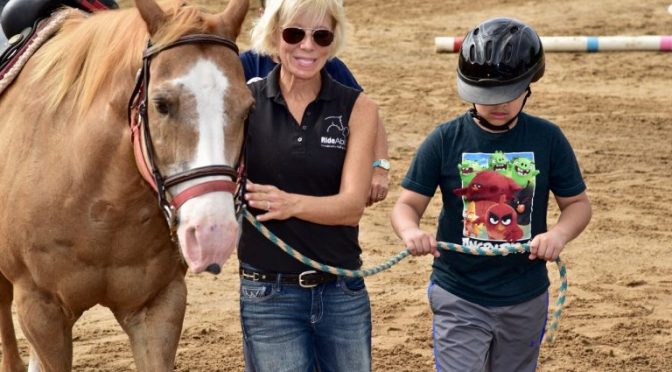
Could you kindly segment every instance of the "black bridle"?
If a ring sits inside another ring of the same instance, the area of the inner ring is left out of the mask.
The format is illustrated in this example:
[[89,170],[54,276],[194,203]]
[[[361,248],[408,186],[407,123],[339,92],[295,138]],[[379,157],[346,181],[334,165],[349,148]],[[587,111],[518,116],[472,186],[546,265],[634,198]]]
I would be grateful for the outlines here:
[[[219,36],[206,34],[193,34],[184,36],[169,44],[159,47],[153,48],[150,42],[143,53],[143,64],[138,74],[128,107],[128,116],[136,163],[142,176],[157,193],[159,205],[169,225],[172,237],[175,238],[177,223],[177,210],[189,199],[211,192],[222,191],[235,194],[239,172],[233,167],[226,165],[214,165],[199,167],[187,170],[165,178],[159,170],[156,161],[156,155],[151,136],[147,111],[148,91],[151,59],[161,52],[179,46],[189,44],[213,44],[225,46],[238,54],[239,50],[236,44],[227,38]],[[171,187],[184,182],[210,176],[228,176],[232,180],[215,180],[203,182],[190,187],[173,197],[169,197],[167,190]],[[240,163],[240,155],[238,159],[236,166]]]

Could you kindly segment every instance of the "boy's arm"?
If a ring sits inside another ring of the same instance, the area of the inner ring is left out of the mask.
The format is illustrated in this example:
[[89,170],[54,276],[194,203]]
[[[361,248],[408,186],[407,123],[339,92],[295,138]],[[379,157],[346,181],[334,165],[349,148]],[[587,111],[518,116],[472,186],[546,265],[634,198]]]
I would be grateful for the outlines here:
[[396,202],[391,215],[391,223],[396,233],[402,240],[405,245],[410,251],[412,255],[417,256],[427,254],[431,254],[436,257],[439,256],[436,239],[433,235],[425,231],[420,228],[420,221],[431,199],[430,197],[403,188],[399,198]]
[[556,201],[561,212],[556,225],[547,232],[536,236],[532,241],[530,245],[530,252],[529,259],[535,259],[540,258],[548,261],[557,259],[567,243],[578,236],[585,228],[588,224],[592,215],[592,207],[585,191],[580,194],[572,197],[555,197]]

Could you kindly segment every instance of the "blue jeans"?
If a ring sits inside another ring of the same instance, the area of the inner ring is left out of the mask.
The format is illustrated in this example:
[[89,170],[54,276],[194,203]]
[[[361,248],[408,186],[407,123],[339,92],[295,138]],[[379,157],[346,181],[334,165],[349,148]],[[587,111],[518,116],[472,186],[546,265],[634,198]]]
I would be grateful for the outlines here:
[[363,279],[339,277],[336,281],[311,288],[303,288],[297,285],[279,283],[264,283],[241,279],[240,300],[246,371],[267,372],[341,371],[346,372],[371,371],[371,312],[369,298]]

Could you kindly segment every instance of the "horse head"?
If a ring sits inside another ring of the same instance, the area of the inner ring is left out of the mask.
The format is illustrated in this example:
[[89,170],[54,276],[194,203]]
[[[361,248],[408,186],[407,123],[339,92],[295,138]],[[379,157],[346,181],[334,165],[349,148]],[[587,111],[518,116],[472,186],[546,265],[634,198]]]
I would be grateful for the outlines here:
[[[144,66],[139,77],[134,96],[138,115],[141,129],[136,137],[140,150],[136,149],[136,160],[140,157],[148,165],[145,178],[158,193],[161,206],[178,239],[183,257],[192,272],[197,273],[207,270],[216,274],[235,247],[239,234],[239,226],[236,218],[234,197],[237,167],[241,156],[244,133],[244,122],[253,100],[245,82],[244,75],[235,44],[248,8],[248,0],[232,0],[221,14],[209,15],[187,6],[180,6],[172,13],[163,10],[152,0],[136,0],[136,5],[149,33],[150,44],[144,55]],[[192,17],[198,12],[199,25],[186,34],[173,35],[175,23],[179,23],[181,17]]]

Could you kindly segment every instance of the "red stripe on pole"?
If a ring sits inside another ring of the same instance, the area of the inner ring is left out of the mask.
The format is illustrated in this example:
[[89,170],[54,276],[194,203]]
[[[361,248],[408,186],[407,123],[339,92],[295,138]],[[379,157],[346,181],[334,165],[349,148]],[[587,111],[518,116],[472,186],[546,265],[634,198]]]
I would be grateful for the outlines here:
[[672,36],[662,36],[660,42],[660,50],[663,51],[672,51]]
[[464,37],[455,37],[454,40],[453,48],[453,52],[459,52],[460,49],[463,42]]

